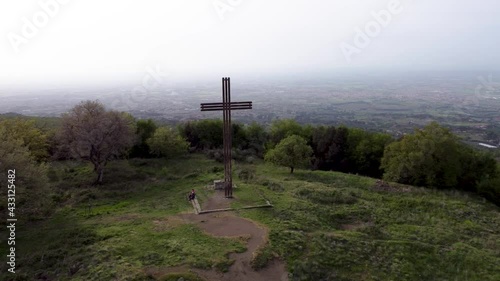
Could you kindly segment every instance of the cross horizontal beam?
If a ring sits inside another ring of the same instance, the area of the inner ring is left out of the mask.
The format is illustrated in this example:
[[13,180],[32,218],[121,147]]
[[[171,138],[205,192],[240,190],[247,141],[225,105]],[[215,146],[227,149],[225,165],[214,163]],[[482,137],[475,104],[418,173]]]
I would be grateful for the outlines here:
[[[228,104],[233,105],[246,104],[244,105],[250,104],[251,106],[252,102],[253,101],[244,101],[240,102],[231,102]],[[213,103],[202,103],[201,106],[207,106],[218,105],[222,105],[225,103],[221,102],[217,102]]]
[[239,110],[252,109],[252,102],[232,102],[227,105],[227,104],[221,103],[217,103],[201,104],[201,111],[222,111],[226,109],[229,110]]
[[[216,108],[212,109],[203,109],[200,111],[222,111],[225,109],[221,108]],[[231,112],[233,110],[241,110],[252,109],[252,107],[247,107],[245,108],[231,108]]]

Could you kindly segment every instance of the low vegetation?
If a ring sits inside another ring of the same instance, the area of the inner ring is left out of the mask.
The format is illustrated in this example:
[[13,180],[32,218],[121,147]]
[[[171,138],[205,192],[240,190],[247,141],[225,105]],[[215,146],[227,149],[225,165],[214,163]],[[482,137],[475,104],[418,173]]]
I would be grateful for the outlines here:
[[[500,250],[497,245],[500,238],[500,215],[498,208],[475,195],[453,191],[442,191],[383,182],[368,178],[331,172],[300,170],[290,175],[285,168],[276,168],[266,165],[258,165],[256,181],[244,184],[237,194],[240,200],[251,200],[257,190],[276,207],[270,210],[255,210],[241,211],[240,215],[263,223],[271,227],[270,242],[270,251],[285,259],[293,280],[497,280],[500,276]],[[268,253],[264,251],[262,259],[266,260]],[[282,186],[282,190],[273,187]]]
[[[257,252],[251,265],[255,268],[262,268],[275,257],[285,260],[292,280],[443,280],[498,280],[500,257],[500,216],[499,209],[476,195],[455,191],[441,191],[381,182],[370,178],[333,172],[297,170],[292,175],[287,168],[275,167],[261,162],[256,164],[236,163],[236,172],[242,175],[243,179],[236,178],[236,185],[234,207],[259,204],[269,200],[275,207],[271,209],[239,210],[236,214],[256,221],[271,229],[268,244]],[[135,159],[115,161],[109,164],[107,176],[98,188],[92,185],[92,166],[87,163],[68,161],[55,163],[49,167],[51,174],[50,185],[57,187],[51,195],[59,204],[59,210],[51,217],[37,222],[22,221],[17,232],[18,258],[16,280],[50,279],[61,280],[176,280],[182,276],[185,280],[196,280],[192,273],[170,274],[168,268],[172,266],[224,269],[230,264],[228,253],[244,251],[244,244],[238,239],[212,237],[175,215],[184,212],[193,212],[185,197],[190,188],[196,188],[201,203],[211,195],[211,191],[202,187],[214,180],[222,178],[221,164],[200,154],[194,154],[187,157],[170,160],[160,159]],[[7,245],[3,239],[0,248],[5,252]],[[0,269],[4,274],[6,265],[2,264]]]
[[[344,127],[303,126],[291,120],[281,120],[266,128],[258,124],[233,124],[236,198],[232,204],[237,214],[267,226],[270,232],[266,245],[255,251],[251,266],[259,270],[276,258],[285,260],[291,280],[500,280],[500,215],[498,206],[500,202],[500,168],[492,156],[465,145],[447,129],[434,122],[396,141],[385,134]],[[223,272],[232,264],[229,253],[245,251],[245,243],[239,239],[211,237],[178,214],[193,211],[186,199],[187,192],[194,187],[201,203],[213,194],[207,185],[223,177],[222,158],[222,124],[220,120],[207,120],[184,123],[175,128],[160,125],[151,120],[136,120],[130,115],[106,110],[100,103],[87,101],[78,105],[54,127],[42,127],[30,119],[6,119],[0,121],[0,178],[6,179],[7,169],[16,169],[16,214],[19,220],[16,226],[16,275],[1,275],[4,280],[145,280],[199,280],[188,268],[214,269]],[[239,210],[243,206],[265,204],[266,200],[275,206],[271,209]],[[5,199],[0,205],[1,219],[6,222],[7,206]],[[4,253],[8,248],[3,227],[0,248]],[[170,272],[170,267],[182,267],[186,273]],[[6,273],[7,263],[1,263],[1,274]],[[0,193],[4,199],[8,189],[1,189]]]

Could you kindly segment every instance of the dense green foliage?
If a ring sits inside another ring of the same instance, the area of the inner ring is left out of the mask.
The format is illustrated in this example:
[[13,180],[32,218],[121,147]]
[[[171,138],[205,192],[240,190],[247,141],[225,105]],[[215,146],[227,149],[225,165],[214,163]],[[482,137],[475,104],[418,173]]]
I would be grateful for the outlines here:
[[477,188],[478,193],[480,194],[491,201],[497,203],[495,204],[500,205],[500,172],[498,172],[496,176],[491,178],[485,179],[478,183]]
[[[3,187],[0,191],[1,197],[5,199],[1,203],[0,211],[3,216],[7,215],[7,184],[16,186],[12,189],[18,195],[15,202],[18,209],[15,213],[27,220],[35,219],[44,217],[50,211],[51,203],[48,199],[47,190],[47,172],[45,163],[38,162],[46,157],[43,148],[47,147],[46,140],[39,130],[32,127],[32,122],[28,121],[17,120],[7,121],[0,122],[0,178],[5,181]],[[15,179],[11,182],[7,182],[8,174],[13,174],[15,175]],[[13,170],[14,172],[9,173],[8,170]]]
[[[221,149],[223,146],[223,125],[222,120],[202,120],[198,121],[191,121],[180,125],[179,130],[182,136],[190,143],[190,147],[194,150],[201,151],[206,150]],[[245,126],[238,123],[232,123],[232,142],[235,149],[243,151],[249,151],[253,154],[259,157],[263,157],[265,151],[264,147],[268,141],[268,134],[264,127],[259,124],[255,123]]]
[[282,120],[278,120],[272,123],[269,132],[269,143],[267,144],[269,148],[273,148],[284,139],[292,135],[296,135],[307,139],[311,136],[312,126],[303,126],[294,120],[288,119],[284,119]]
[[3,133],[10,138],[20,140],[22,141],[22,144],[28,148],[32,156],[38,161],[43,161],[47,159],[48,155],[48,144],[47,135],[35,126],[35,120],[28,120],[17,118],[14,119],[7,119],[0,121],[0,125],[3,129]]
[[[391,181],[420,186],[427,186],[437,188],[454,188],[469,191],[478,192],[478,184],[484,181],[481,185],[481,193],[491,194],[489,198],[493,198],[497,188],[493,186],[498,175],[496,163],[493,157],[474,150],[464,145],[447,129],[440,126],[436,123],[432,123],[423,129],[417,129],[414,134],[407,135],[401,140],[387,146],[382,163],[382,167],[385,171],[384,178]],[[490,190],[489,186],[494,189]]]
[[187,153],[188,148],[189,144],[174,130],[168,127],[159,127],[154,133],[146,142],[149,147],[151,153],[162,157],[171,158]]
[[[499,173],[494,157],[490,154],[476,150],[462,143],[458,137],[445,128],[433,122],[423,129],[417,129],[415,134],[407,135],[398,141],[394,141],[390,135],[383,133],[374,133],[355,128],[324,126],[303,126],[292,120],[277,120],[267,129],[255,123],[250,125],[233,124],[233,157],[240,160],[247,159],[249,154],[262,159],[264,154],[272,151],[278,144],[289,136],[296,135],[306,139],[313,152],[313,159],[306,165],[313,169],[357,174],[380,178],[407,184],[439,188],[449,188],[477,192],[489,199],[500,204],[497,183]],[[189,122],[180,126],[181,135],[187,139],[193,150],[201,151],[208,150],[207,156],[222,161],[222,122],[218,120],[203,120],[194,122]],[[308,162],[309,158],[304,158],[302,164]]]
[[348,153],[347,149],[348,133],[348,129],[345,127],[327,127],[321,126],[314,129],[312,134],[311,141],[315,157],[313,165],[314,169],[327,170],[348,171]]
[[[251,154],[262,159],[267,151],[272,149],[285,138],[294,135],[303,137],[313,149],[314,157],[309,166],[314,169],[332,170],[378,177],[383,175],[379,165],[386,145],[392,141],[391,136],[383,133],[373,133],[354,128],[326,126],[313,127],[309,125],[304,126],[293,120],[275,120],[268,129],[256,123],[245,126],[237,123],[233,123],[233,147],[237,153],[241,151],[245,154]],[[181,135],[187,139],[193,149],[198,151],[222,149],[222,120],[202,120],[185,123],[180,126]],[[218,152],[213,152],[208,155],[218,154]]]
[[222,120],[199,120],[201,121],[188,122],[180,127],[181,134],[190,144],[190,146],[198,150],[222,148],[223,142],[223,125]]
[[156,123],[151,119],[145,120],[138,120],[136,123],[136,133],[137,139],[136,143],[132,148],[129,154],[130,157],[144,158],[148,158],[152,156],[149,145],[147,144],[147,140],[152,137],[158,127]]
[[332,170],[350,173],[355,173],[375,177],[382,177],[382,171],[380,168],[380,164],[386,145],[392,141],[391,136],[383,133],[373,133],[354,128],[347,128],[343,126],[337,127],[331,127],[320,126],[313,129],[311,139],[311,144],[313,148],[315,157],[313,163],[313,168],[321,170]]
[[383,175],[383,171],[380,166],[384,151],[386,146],[393,141],[390,135],[382,133],[372,133],[351,127],[348,132],[347,144],[348,150],[349,168],[349,172],[362,174],[367,176],[379,178]]
[[265,160],[274,164],[284,166],[290,168],[290,172],[293,173],[294,169],[297,168],[307,167],[310,164],[312,152],[312,148],[307,145],[307,141],[303,138],[299,136],[295,135],[290,135],[279,142],[273,149],[269,150],[265,156]]
[[264,156],[265,150],[265,146],[268,139],[268,133],[263,126],[255,122],[245,127],[245,134],[247,142],[247,148],[257,156],[261,158]]
[[45,132],[56,130],[60,128],[62,122],[61,118],[57,117],[41,117],[27,116],[19,114],[13,113],[7,113],[3,114],[0,114],[0,121],[4,120],[15,119],[20,119],[26,121],[30,121],[34,122],[36,127]]
[[[313,151],[313,157],[307,166],[314,170],[337,171],[380,178],[385,174],[385,179],[408,184],[438,188],[450,188],[476,192],[495,202],[499,203],[498,183],[500,170],[495,164],[494,154],[482,152],[462,143],[457,136],[435,123],[395,141],[388,134],[370,132],[355,128],[302,125],[293,120],[276,120],[268,128],[256,123],[247,125],[232,123],[233,147],[233,158],[251,163],[259,158],[263,159],[265,154],[273,149],[284,139],[294,134],[305,139]],[[137,158],[144,158],[174,155],[183,150],[186,139],[190,152],[203,151],[211,158],[222,161],[222,135],[223,125],[221,120],[208,120],[192,121],[180,124],[176,130],[165,128],[162,133],[164,139],[153,137],[159,126],[152,119],[135,121],[135,143],[128,153],[128,157]],[[61,128],[52,126],[50,131],[39,130],[32,124],[45,124],[37,119],[27,119],[16,116],[17,120],[2,121],[15,134],[23,136],[23,141],[30,143],[30,150],[38,161],[43,161],[49,154],[54,159],[68,159],[71,155],[69,148],[54,137],[54,131]],[[150,145],[151,141],[155,143],[154,152]],[[50,121],[55,124],[61,122]]]

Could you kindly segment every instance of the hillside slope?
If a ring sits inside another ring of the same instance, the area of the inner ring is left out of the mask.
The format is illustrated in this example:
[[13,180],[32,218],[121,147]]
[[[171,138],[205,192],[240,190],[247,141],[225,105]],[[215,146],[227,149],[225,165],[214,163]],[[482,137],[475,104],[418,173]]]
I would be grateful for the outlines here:
[[[292,280],[500,280],[500,213],[497,207],[476,196],[457,192],[438,191],[378,182],[374,179],[332,172],[306,171],[300,170],[292,175],[285,169],[262,164],[248,164],[236,163],[235,175],[237,187],[232,205],[236,208],[246,205],[264,204],[267,199],[275,206],[271,209],[239,210],[233,214],[255,221],[269,229],[269,242],[256,252],[251,265],[255,268],[263,268],[276,257],[285,261]],[[42,222],[28,223],[21,221],[16,233],[17,261],[16,275],[6,274],[6,263],[0,265],[2,280],[177,280],[182,276],[186,280],[200,280],[189,268],[210,269],[225,271],[231,266],[230,253],[246,251],[245,237],[228,238],[211,236],[191,222],[179,218],[179,214],[192,212],[192,208],[185,198],[190,188],[197,188],[199,202],[206,202],[214,192],[204,187],[213,180],[222,178],[222,165],[199,155],[192,155],[186,158],[167,161],[158,159],[146,160],[136,159],[113,162],[108,167],[104,185],[97,188],[90,185],[93,179],[92,170],[88,165],[74,162],[53,163],[50,173],[54,191],[53,198],[63,205],[54,216]],[[5,227],[2,227],[0,250],[5,253],[7,248]],[[171,273],[171,267],[183,268],[184,273]]]
[[[500,214],[497,207],[476,196],[455,192],[436,191],[420,188],[384,183],[368,178],[331,172],[318,172],[300,171],[293,175],[288,174],[286,170],[259,165],[257,172],[263,179],[256,182],[268,187],[260,189],[276,207],[270,212],[260,210],[248,211],[241,215],[264,223],[272,228],[270,249],[286,259],[289,270],[297,280],[500,280]],[[257,184],[248,187],[260,188]]]

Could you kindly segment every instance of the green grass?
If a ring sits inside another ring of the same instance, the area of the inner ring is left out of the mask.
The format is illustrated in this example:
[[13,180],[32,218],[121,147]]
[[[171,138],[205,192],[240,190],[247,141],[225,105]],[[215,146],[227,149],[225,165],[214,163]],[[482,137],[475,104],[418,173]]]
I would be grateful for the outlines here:
[[[257,252],[252,262],[253,268],[262,268],[277,255],[284,260],[293,280],[500,280],[500,213],[497,207],[476,196],[458,192],[437,191],[394,184],[386,191],[374,188],[375,179],[333,172],[307,171],[299,170],[292,174],[285,168],[280,168],[261,163],[253,165],[235,163],[236,199],[232,207],[263,204],[268,200],[274,205],[273,209],[238,210],[237,214],[267,226],[270,230],[268,243]],[[222,176],[221,165],[200,155],[192,155],[183,159],[170,160],[152,159],[135,159],[112,162],[105,171],[103,186],[90,186],[94,176],[90,165],[74,162],[52,163],[51,170],[52,196],[62,207],[48,220],[27,223],[20,220],[16,233],[17,265],[15,280],[29,280],[47,278],[58,280],[156,280],[146,270],[151,267],[160,268],[183,265],[189,267],[227,270],[231,263],[227,254],[246,250],[243,242],[236,239],[210,237],[193,225],[171,215],[193,211],[185,198],[189,190],[195,188],[201,203],[212,193],[203,187]],[[158,280],[197,280],[195,276],[187,272],[178,274],[166,274]],[[2,227],[0,250],[7,251],[6,233]],[[6,263],[0,263],[2,280],[15,277],[6,273]]]
[[[193,212],[185,197],[191,188],[197,188],[209,183],[211,178],[220,176],[207,171],[220,165],[195,154],[190,160],[184,159],[168,161],[162,160],[142,160],[120,161],[110,164],[105,173],[105,185],[96,187],[90,185],[94,176],[91,168],[86,163],[54,163],[52,183],[63,195],[54,196],[66,204],[51,219],[17,228],[17,249],[18,259],[16,280],[31,280],[33,276],[53,278],[60,280],[149,280],[143,269],[149,266],[167,266],[185,265],[198,268],[215,268],[225,271],[230,264],[227,253],[244,251],[245,247],[242,241],[236,239],[216,238],[205,234],[193,225],[179,219],[173,219],[168,216],[184,212]],[[2,239],[1,250],[6,250],[6,241]],[[2,274],[6,273],[6,266],[2,264]],[[203,190],[199,194],[203,198]]]
[[272,210],[258,210],[240,211],[241,215],[266,224],[271,228],[271,249],[286,260],[295,280],[500,280],[500,215],[497,207],[475,196],[456,192],[445,192],[412,187],[406,187],[395,184],[391,191],[378,191],[373,188],[375,180],[368,178],[332,172],[319,172],[299,171],[291,176],[286,169],[263,165],[257,168],[259,176],[284,187],[284,191],[276,192],[263,185],[259,190],[277,207]]

